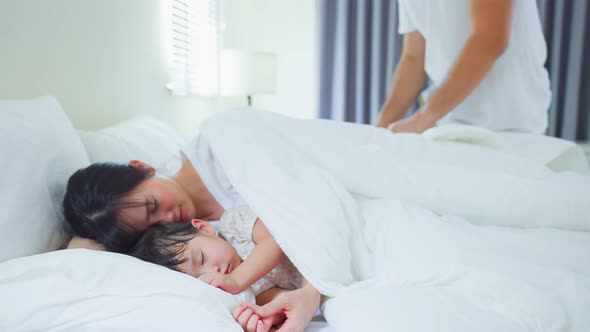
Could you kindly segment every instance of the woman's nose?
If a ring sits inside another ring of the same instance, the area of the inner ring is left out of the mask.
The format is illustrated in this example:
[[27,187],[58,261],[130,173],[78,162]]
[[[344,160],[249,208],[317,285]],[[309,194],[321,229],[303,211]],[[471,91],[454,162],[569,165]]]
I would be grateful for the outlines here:
[[163,212],[160,217],[160,221],[169,222],[174,222],[174,215],[172,210]]

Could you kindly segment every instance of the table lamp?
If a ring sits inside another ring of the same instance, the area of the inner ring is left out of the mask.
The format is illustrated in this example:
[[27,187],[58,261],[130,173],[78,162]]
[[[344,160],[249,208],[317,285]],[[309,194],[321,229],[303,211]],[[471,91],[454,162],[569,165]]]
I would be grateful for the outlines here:
[[230,49],[223,49],[220,53],[220,96],[247,96],[248,106],[252,106],[252,94],[274,94],[276,87],[276,58],[273,53],[263,52],[250,52],[242,50]]

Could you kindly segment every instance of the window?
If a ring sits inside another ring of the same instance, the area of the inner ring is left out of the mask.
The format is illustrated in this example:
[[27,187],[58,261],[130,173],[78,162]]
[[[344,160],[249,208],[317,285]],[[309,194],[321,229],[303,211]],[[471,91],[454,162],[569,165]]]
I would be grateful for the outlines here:
[[217,94],[218,88],[218,55],[220,34],[219,21],[219,5],[218,0],[168,0],[168,9],[166,13],[168,23],[167,50],[168,56],[169,78],[168,89],[175,95],[186,95],[191,94],[209,96]]

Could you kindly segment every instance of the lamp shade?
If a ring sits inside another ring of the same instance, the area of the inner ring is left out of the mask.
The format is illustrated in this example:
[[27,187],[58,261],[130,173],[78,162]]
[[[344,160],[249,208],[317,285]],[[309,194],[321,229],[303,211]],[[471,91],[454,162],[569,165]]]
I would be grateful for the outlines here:
[[259,52],[249,52],[240,50],[228,49],[223,49],[220,54],[220,94],[223,96],[240,96],[256,94],[273,94],[276,89],[276,58],[273,53]]

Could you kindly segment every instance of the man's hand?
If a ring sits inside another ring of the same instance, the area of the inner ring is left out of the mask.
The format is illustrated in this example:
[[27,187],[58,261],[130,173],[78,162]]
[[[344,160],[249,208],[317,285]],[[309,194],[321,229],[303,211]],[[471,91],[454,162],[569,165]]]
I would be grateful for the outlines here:
[[244,290],[239,284],[232,276],[231,274],[224,274],[217,272],[210,272],[204,274],[199,277],[199,279],[211,285],[212,286],[217,287],[229,293],[233,294],[237,294]]
[[432,115],[425,109],[421,109],[415,114],[408,118],[399,120],[389,125],[388,129],[395,133],[408,132],[421,133],[434,126],[438,119],[437,117]]
[[425,84],[427,77],[424,67],[426,47],[426,41],[420,32],[415,31],[404,33],[402,54],[400,61],[396,67],[390,93],[386,100],[376,121],[376,126],[385,128],[390,124],[400,119],[415,101]]

